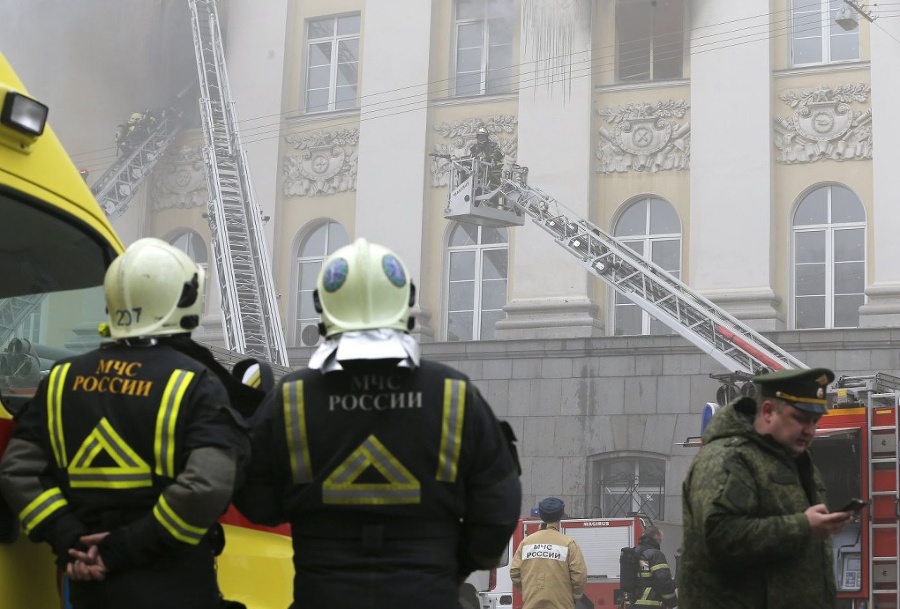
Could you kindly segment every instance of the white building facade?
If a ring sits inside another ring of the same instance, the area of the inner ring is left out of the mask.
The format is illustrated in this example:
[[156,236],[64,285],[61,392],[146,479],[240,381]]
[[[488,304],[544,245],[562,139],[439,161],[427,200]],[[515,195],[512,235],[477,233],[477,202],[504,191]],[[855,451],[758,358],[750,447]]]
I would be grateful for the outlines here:
[[[900,25],[889,19],[847,31],[834,22],[841,0],[231,0],[219,3],[229,76],[269,241],[284,330],[294,366],[302,365],[318,339],[311,295],[323,258],[358,236],[385,244],[403,257],[418,288],[417,329],[425,354],[468,371],[501,417],[511,421],[520,441],[526,511],[545,495],[561,495],[574,516],[614,516],[643,509],[667,526],[679,526],[681,481],[692,454],[674,443],[699,432],[699,411],[715,394],[720,366],[584,270],[539,227],[485,228],[444,220],[449,168],[436,154],[466,154],[479,125],[487,129],[509,162],[528,166],[530,183],[626,243],[808,364],[833,367],[838,374],[900,371],[896,343],[900,330],[900,242],[892,233],[900,224],[900,175],[891,159],[891,142],[900,141]],[[201,137],[195,129],[168,153],[116,226],[126,241],[151,234],[178,243],[200,261],[215,265],[205,213],[208,198]],[[114,111],[97,111],[76,83],[53,93],[50,114],[65,92],[83,103],[83,126],[57,129],[75,159],[100,174],[113,155],[89,155],[135,107],[161,104],[179,89],[178,77],[194,66],[186,8],[160,0],[146,4],[148,30],[161,27],[177,40],[166,47],[167,76],[144,104],[123,81],[90,84],[114,101]],[[220,342],[216,285],[211,287],[205,337]],[[135,55],[142,70],[157,61]],[[102,15],[104,3],[87,2]]]

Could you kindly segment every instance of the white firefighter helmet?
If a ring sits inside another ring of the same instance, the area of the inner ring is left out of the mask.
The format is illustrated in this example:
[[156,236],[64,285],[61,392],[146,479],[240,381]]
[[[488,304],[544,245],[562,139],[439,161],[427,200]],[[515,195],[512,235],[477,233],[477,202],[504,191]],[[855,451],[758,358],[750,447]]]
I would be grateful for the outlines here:
[[167,335],[189,332],[199,325],[205,282],[205,272],[181,250],[159,239],[145,238],[136,241],[112,262],[105,275],[104,286],[109,324],[109,334],[116,339]]
[[326,260],[319,274],[314,295],[316,308],[320,313],[326,337],[349,331],[390,328],[407,332],[410,328],[410,311],[414,298],[414,290],[405,265],[392,251],[378,244],[371,243],[361,238],[352,243],[337,250]]
[[483,143],[488,141],[489,135],[485,127],[483,125],[477,129],[476,134],[476,139],[479,143]]

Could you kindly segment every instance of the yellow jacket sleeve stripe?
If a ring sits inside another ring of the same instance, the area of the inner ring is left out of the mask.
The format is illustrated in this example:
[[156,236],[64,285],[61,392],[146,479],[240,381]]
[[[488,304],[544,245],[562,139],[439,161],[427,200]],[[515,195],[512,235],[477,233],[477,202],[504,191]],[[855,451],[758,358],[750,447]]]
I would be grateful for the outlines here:
[[38,525],[60,509],[67,507],[68,504],[59,487],[54,487],[47,490],[42,493],[32,501],[20,512],[19,516],[26,534],[30,534]]
[[164,496],[160,496],[159,500],[153,510],[154,516],[157,520],[172,536],[181,541],[190,545],[195,545],[199,543],[206,532],[206,529],[188,524],[180,517],[175,512],[168,504]]

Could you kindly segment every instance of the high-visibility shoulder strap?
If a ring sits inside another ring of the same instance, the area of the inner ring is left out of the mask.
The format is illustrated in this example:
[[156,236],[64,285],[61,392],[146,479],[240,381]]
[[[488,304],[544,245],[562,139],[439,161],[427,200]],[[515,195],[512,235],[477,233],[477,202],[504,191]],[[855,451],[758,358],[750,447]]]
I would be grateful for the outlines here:
[[190,371],[178,369],[172,372],[165,388],[157,415],[154,444],[155,472],[158,475],[171,478],[176,476],[175,463],[175,455],[176,451],[175,440],[176,426],[180,409],[184,396],[196,373]]
[[461,449],[467,382],[459,379],[446,379],[444,383],[444,393],[440,447],[436,479],[443,482],[455,482],[458,474],[458,463]]
[[48,427],[50,442],[56,463],[59,468],[64,468],[68,465],[62,419],[62,396],[66,378],[72,363],[52,367],[48,380],[46,402]]
[[283,415],[293,484],[302,484],[311,482],[313,478],[307,433],[304,393],[304,384],[302,380],[286,382],[282,385],[282,401]]

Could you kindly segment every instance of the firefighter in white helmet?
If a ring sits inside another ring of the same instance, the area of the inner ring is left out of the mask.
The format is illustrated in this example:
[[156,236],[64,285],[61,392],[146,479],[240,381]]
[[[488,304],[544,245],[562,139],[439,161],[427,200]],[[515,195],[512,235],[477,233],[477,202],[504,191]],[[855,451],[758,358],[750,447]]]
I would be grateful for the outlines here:
[[256,413],[252,430],[253,456],[246,483],[235,499],[236,506],[250,519],[266,525],[292,524],[295,574],[293,609],[329,607],[385,607],[418,606],[439,609],[458,609],[459,585],[471,571],[496,566],[520,513],[521,492],[511,433],[506,432],[469,378],[448,366],[420,359],[418,345],[409,334],[414,291],[406,267],[392,251],[359,238],[331,255],[321,268],[315,297],[325,341],[313,354],[308,367],[285,376]]
[[214,373],[180,347],[200,321],[205,272],[182,251],[158,239],[140,239],[112,262],[103,281],[109,318],[107,333],[113,339],[96,350],[58,361],[18,419],[14,434],[0,465],[0,488],[31,539],[49,543],[70,580],[70,604],[76,609],[154,608],[215,609],[221,602],[214,569],[215,523],[228,505],[249,449],[249,438],[239,416],[230,407],[226,389]]

